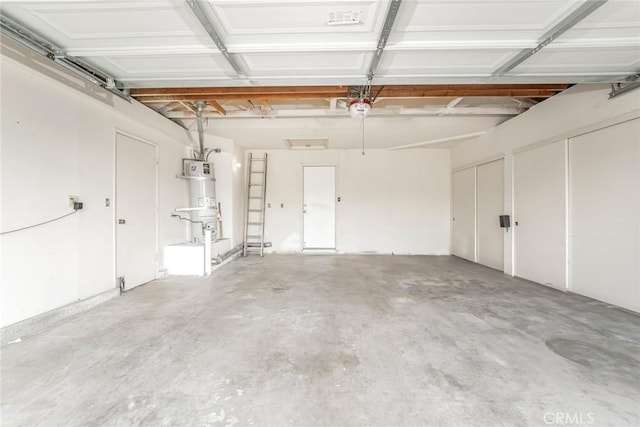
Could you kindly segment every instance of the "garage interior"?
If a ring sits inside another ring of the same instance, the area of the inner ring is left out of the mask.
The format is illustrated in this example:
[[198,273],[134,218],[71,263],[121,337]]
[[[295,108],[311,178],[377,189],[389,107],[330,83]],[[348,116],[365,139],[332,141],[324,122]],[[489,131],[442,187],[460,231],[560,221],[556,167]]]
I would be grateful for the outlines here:
[[136,2],[80,1],[3,1],[0,5],[1,173],[0,184],[1,416],[3,425],[298,425],[302,426],[401,425],[640,425],[640,3],[634,0],[475,1],[471,0],[160,0]]

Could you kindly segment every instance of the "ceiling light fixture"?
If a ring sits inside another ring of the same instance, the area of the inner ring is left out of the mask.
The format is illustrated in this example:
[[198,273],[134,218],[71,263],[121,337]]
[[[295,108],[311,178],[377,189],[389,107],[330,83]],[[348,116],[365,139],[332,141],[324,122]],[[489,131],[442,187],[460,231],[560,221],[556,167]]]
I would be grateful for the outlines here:
[[349,87],[348,97],[350,100],[348,104],[348,110],[351,117],[356,118],[363,118],[367,116],[372,106],[374,99],[371,95],[371,83],[373,76],[369,74],[366,85],[358,87]]
[[356,99],[352,100],[349,104],[349,112],[351,117],[356,118],[364,118],[369,112],[371,108],[371,101],[368,99],[364,99]]

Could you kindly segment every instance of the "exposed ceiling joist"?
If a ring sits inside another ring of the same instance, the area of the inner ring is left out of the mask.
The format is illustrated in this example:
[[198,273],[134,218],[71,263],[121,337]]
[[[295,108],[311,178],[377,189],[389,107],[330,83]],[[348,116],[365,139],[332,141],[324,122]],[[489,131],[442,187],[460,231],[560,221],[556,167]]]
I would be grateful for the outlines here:
[[[390,116],[515,116],[525,111],[525,108],[515,107],[463,107],[457,108],[435,107],[430,107],[426,108],[388,108],[372,109],[369,116],[377,116],[381,117]],[[227,111],[226,118],[243,118],[270,117],[274,118],[279,117],[333,117],[348,116],[348,111],[345,109],[321,109],[273,110],[267,111],[259,108],[253,109],[233,111]],[[176,111],[167,113],[166,117],[172,119],[194,119],[194,115],[183,112]],[[204,117],[218,118],[219,115],[205,112]]]
[[512,70],[555,40],[565,32],[573,27],[597,9],[607,2],[607,0],[585,0],[580,6],[541,36],[535,48],[525,49],[521,51],[511,59],[493,72],[493,77],[499,77]]
[[211,99],[207,99],[206,102],[219,113],[224,116],[228,114],[227,113],[226,109],[215,100]]
[[192,112],[190,113],[196,114],[196,108],[190,105],[183,101],[179,101],[179,102],[186,110]]
[[271,105],[267,99],[262,99],[261,102],[262,106],[269,110],[271,110],[273,109]]
[[454,107],[461,102],[464,98],[462,97],[458,97],[454,99],[447,104],[447,108],[452,108]]
[[153,88],[146,88],[132,89],[132,93],[137,97],[150,96],[173,95],[201,95],[212,96],[227,95],[238,96],[243,98],[250,97],[259,97],[263,95],[292,94],[314,94],[321,98],[324,93],[337,93],[343,96],[347,90],[347,86],[277,86],[259,87],[253,86],[241,87],[197,87]]
[[[230,100],[263,99],[271,100],[282,99],[302,99],[343,98],[347,97],[348,88],[344,86],[300,86],[286,87],[222,87],[200,88],[186,88],[132,89],[131,94],[142,103],[155,103],[173,101],[195,101],[203,99]],[[441,97],[473,97],[477,96],[494,97],[548,98],[567,88],[567,84],[529,84],[525,85],[509,84],[493,84],[491,85],[402,85],[372,86],[372,93],[381,90],[379,97],[384,98]]]

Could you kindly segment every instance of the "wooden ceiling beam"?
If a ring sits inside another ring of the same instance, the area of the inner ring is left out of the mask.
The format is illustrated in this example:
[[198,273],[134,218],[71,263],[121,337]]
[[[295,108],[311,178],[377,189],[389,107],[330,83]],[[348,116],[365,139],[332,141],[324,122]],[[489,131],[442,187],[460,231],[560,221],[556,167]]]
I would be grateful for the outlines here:
[[[205,96],[201,95],[168,95],[148,96],[137,98],[138,101],[144,103],[152,103],[176,101],[181,101],[194,102],[203,100],[207,101],[213,99],[220,101],[232,100],[235,101],[246,101],[252,99],[284,100],[303,99],[320,99],[334,97],[335,94],[261,94],[260,96],[226,95],[209,95]],[[345,93],[337,97],[346,97]]]
[[[181,101],[193,101],[213,99],[218,100],[275,99],[302,99],[347,98],[348,86],[278,86],[276,87],[219,87],[197,88],[161,88],[155,89],[149,88],[131,89],[131,95],[142,102]],[[382,89],[379,96],[383,98],[456,97],[471,97],[475,96],[498,97],[548,98],[567,88],[567,84],[466,84],[464,85],[400,85],[372,86],[371,93],[376,93]]]
[[205,87],[173,88],[147,88],[131,89],[132,96],[140,97],[147,96],[174,95],[210,95],[214,96],[223,95],[234,95],[244,97],[258,97],[263,94],[275,94],[314,93],[346,93],[349,86],[272,86],[266,87],[252,86],[250,87]]
[[228,115],[227,114],[227,112],[216,100],[210,99],[206,99],[205,101],[213,108],[219,113],[224,116]]

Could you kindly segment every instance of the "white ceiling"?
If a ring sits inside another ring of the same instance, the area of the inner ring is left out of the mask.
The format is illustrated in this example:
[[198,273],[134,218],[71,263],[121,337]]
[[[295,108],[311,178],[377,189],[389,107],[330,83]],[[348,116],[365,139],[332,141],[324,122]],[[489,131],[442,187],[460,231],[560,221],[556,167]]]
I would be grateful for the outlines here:
[[[0,3],[1,13],[43,36],[67,52],[108,73],[127,87],[194,87],[328,85],[364,85],[390,5],[390,0],[213,0],[200,2],[206,15],[242,72],[235,71],[184,0],[10,1]],[[495,71],[524,50],[536,47],[543,35],[581,6],[584,0],[403,0],[373,80],[375,85],[449,83],[555,83],[614,82],[640,72],[640,0],[610,0],[551,43],[504,75],[497,76]],[[484,131],[525,110],[530,104],[523,100],[466,98],[462,100],[442,98],[434,100],[380,99],[366,120],[365,133],[367,147],[386,148],[448,138]],[[210,110],[209,132],[234,139],[245,147],[285,148],[284,138],[329,138],[329,148],[355,148],[362,143],[361,121],[335,114],[336,103],[320,107],[322,100],[288,101],[262,108],[237,102],[220,102],[234,117],[223,117]],[[327,25],[330,12],[359,12],[360,22],[354,25]],[[179,111],[159,110],[189,127],[193,121]]]

